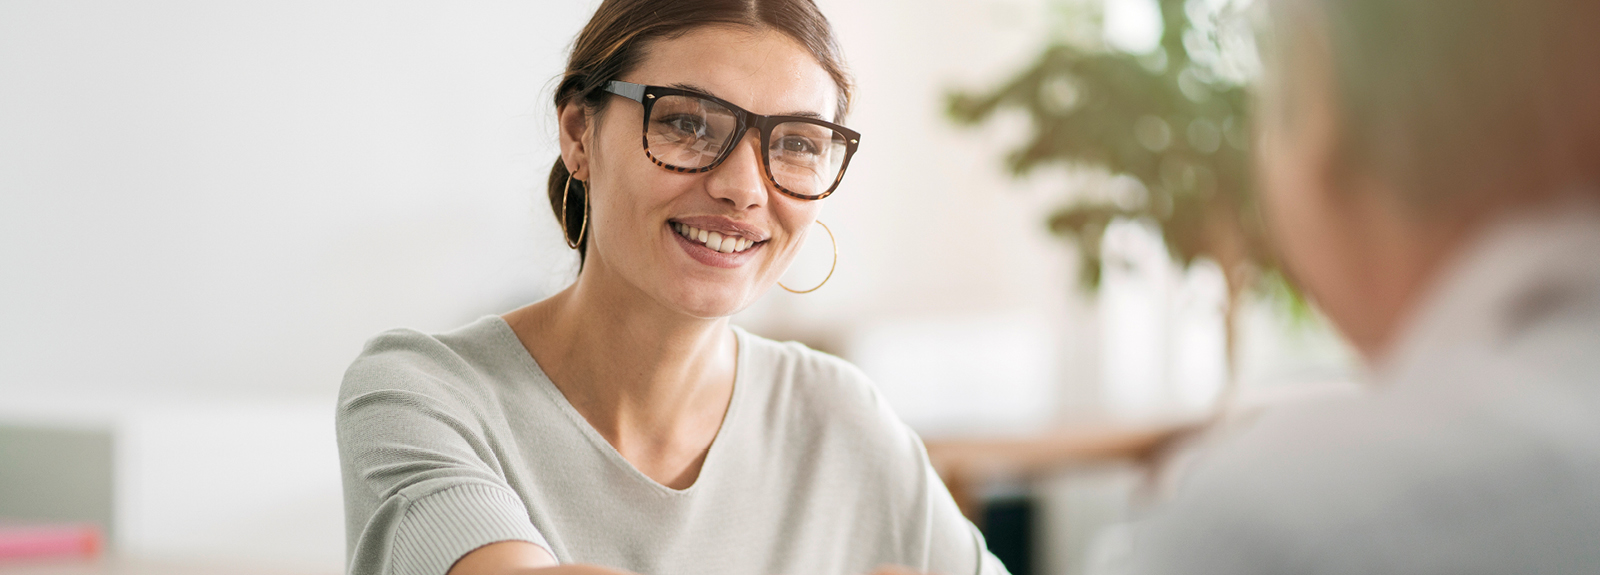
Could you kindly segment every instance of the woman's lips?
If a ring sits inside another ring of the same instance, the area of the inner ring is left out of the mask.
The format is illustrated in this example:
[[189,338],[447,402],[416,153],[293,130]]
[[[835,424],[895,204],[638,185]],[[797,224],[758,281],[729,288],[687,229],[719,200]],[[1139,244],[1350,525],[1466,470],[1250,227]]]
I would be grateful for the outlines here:
[[[706,232],[707,241],[698,240],[700,233],[696,233],[697,239],[691,239],[685,235],[695,228],[668,221],[668,231],[689,256],[701,263],[709,266],[721,268],[735,268],[741,266],[752,258],[753,254],[761,250],[766,242],[756,242],[732,236],[710,237],[713,232]],[[721,251],[723,244],[728,244],[729,249],[742,247],[744,249],[728,252]],[[718,249],[710,248],[708,242],[712,239],[718,239]]]

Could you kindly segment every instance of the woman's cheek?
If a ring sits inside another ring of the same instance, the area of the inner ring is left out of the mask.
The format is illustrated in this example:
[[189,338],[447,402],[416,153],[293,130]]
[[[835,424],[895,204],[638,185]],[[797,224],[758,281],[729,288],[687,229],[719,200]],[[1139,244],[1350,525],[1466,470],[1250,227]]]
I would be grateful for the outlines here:
[[801,235],[797,234],[789,237],[782,250],[775,259],[772,272],[775,277],[781,277],[793,263],[798,256],[805,242],[805,238]]

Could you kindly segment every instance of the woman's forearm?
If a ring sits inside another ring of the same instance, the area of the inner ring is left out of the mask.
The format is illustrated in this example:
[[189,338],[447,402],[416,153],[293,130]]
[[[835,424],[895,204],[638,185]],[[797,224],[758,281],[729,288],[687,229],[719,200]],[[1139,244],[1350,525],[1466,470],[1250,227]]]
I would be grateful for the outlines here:
[[[557,564],[553,556],[542,547],[523,541],[504,541],[480,547],[464,556],[453,565],[447,575],[638,575],[631,572],[584,564]],[[872,575],[918,575],[913,571],[890,565],[886,565],[878,568]]]
[[574,564],[536,568],[513,572],[517,575],[637,575],[630,572],[615,570],[592,565]]
[[447,575],[636,575],[631,573],[592,565],[572,564],[559,564],[549,551],[537,545],[524,541],[502,541],[481,547],[465,555],[452,566]]

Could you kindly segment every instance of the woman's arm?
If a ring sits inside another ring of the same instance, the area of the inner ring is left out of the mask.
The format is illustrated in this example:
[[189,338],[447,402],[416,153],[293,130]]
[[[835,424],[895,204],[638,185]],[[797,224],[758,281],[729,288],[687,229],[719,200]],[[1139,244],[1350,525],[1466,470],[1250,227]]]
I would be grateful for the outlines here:
[[538,545],[523,541],[503,541],[483,546],[465,555],[452,566],[447,575],[634,575],[629,573],[590,565],[559,565],[547,550]]
[[[543,547],[523,541],[504,541],[481,547],[469,553],[454,564],[447,575],[635,575],[630,573],[589,565],[558,565],[554,558]],[[913,571],[897,566],[882,566],[871,575],[921,575]]]

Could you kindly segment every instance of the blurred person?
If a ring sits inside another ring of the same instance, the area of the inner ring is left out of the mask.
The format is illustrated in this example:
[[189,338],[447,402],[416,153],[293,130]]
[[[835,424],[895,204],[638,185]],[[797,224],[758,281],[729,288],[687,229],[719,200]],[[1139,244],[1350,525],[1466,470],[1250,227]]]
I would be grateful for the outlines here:
[[1137,530],[1131,571],[1144,574],[1365,573],[1600,573],[1600,31],[1600,1],[1574,0],[1269,0],[1270,31],[1264,38],[1267,75],[1259,103],[1258,147],[1265,213],[1288,266],[1305,291],[1362,354],[1371,394],[1270,411],[1198,462],[1169,503]]
[[919,439],[893,415],[862,373],[842,360],[796,344],[770,341],[730,325],[729,318],[768,291],[789,266],[857,148],[860,135],[842,126],[851,86],[829,24],[810,0],[605,0],[577,38],[555,95],[561,155],[547,180],[550,205],[581,262],[576,283],[545,300],[438,335],[396,329],[372,339],[345,375],[336,416],[344,482],[350,572],[357,574],[452,575],[599,573],[854,574],[891,564],[952,575],[1005,573],[934,473]]

